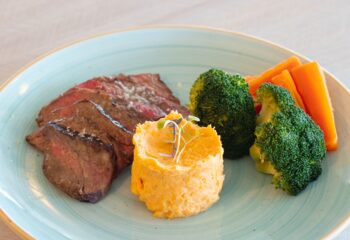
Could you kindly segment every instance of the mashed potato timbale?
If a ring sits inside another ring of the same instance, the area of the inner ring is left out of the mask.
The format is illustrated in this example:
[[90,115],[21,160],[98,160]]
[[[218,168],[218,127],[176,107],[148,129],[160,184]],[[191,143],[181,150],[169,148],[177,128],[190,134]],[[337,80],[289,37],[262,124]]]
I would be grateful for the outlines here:
[[131,190],[140,200],[144,202],[149,210],[153,212],[156,217],[174,218],[195,215],[207,209],[219,199],[219,194],[222,188],[224,179],[223,168],[223,150],[220,139],[215,130],[211,126],[205,127],[200,127],[186,119],[182,119],[178,126],[182,128],[180,146],[174,159],[174,148],[176,144],[169,142],[174,138],[173,130],[169,125],[163,128],[159,128],[159,121],[180,119],[182,116],[176,112],[171,112],[167,117],[155,122],[146,122],[137,126],[136,132],[133,138],[133,142],[135,146],[134,155],[134,160],[132,165]]

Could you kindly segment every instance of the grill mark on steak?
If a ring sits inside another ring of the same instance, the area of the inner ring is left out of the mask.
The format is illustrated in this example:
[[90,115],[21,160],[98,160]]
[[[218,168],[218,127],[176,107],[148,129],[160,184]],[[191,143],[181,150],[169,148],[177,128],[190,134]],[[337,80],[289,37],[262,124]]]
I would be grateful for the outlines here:
[[107,148],[111,148],[113,146],[110,144],[107,145],[101,141],[100,139],[95,136],[90,135],[90,134],[78,132],[73,130],[68,127],[63,126],[59,124],[56,122],[50,121],[47,125],[52,127],[56,130],[60,132],[73,138],[76,137],[80,138],[82,141],[86,141],[92,143],[100,145]]

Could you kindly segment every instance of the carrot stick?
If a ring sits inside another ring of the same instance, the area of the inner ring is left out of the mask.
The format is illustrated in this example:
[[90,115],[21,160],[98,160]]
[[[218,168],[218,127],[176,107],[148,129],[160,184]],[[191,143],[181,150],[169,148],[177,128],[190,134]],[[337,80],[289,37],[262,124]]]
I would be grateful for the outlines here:
[[252,80],[256,78],[255,76],[248,75],[244,77],[247,83]]
[[297,90],[293,80],[288,70],[284,70],[278,75],[277,75],[271,79],[271,83],[284,88],[288,90],[295,101],[297,105],[305,111],[305,107],[302,99],[300,95]]
[[260,87],[260,85],[271,80],[273,77],[279,74],[284,70],[292,70],[292,69],[301,65],[301,63],[298,57],[294,56],[293,56],[281,62],[269,69],[264,72],[259,76],[254,79],[250,79],[248,82],[249,86],[249,90],[251,94],[251,95],[255,97],[256,90]]
[[332,151],[337,149],[338,145],[338,140],[335,123],[331,102],[323,73],[320,68],[316,62],[311,62],[298,67],[292,70],[291,73],[296,86],[312,119],[318,124],[323,131],[327,148],[327,150]]

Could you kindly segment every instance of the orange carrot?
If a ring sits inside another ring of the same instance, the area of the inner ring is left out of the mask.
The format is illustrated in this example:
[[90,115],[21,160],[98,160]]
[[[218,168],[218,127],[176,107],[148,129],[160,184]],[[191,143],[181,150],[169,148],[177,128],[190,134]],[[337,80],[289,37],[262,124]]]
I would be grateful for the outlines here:
[[248,75],[244,77],[247,83],[252,80],[256,78],[255,76]]
[[250,81],[248,81],[249,86],[249,90],[252,96],[255,96],[256,91],[260,86],[262,84],[266,82],[268,82],[275,76],[279,74],[284,70],[292,70],[292,69],[301,65],[301,63],[298,57],[294,56],[293,56],[281,62],[269,69],[264,72],[259,76],[253,79],[250,79]]
[[336,150],[338,146],[338,140],[335,123],[331,102],[323,73],[320,68],[316,62],[311,62],[298,67],[292,70],[291,73],[296,86],[312,119],[318,124],[323,131],[327,148],[328,151]]
[[297,105],[305,111],[305,107],[302,99],[297,90],[293,80],[288,70],[284,70],[278,75],[277,75],[271,79],[271,83],[284,88],[288,90],[295,101]]

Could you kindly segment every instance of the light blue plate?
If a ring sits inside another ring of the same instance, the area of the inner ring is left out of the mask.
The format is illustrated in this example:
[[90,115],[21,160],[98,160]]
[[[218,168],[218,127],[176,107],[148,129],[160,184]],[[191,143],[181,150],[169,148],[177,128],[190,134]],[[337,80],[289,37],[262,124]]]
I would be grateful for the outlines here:
[[225,173],[226,177],[220,201],[204,213],[189,218],[173,220],[155,219],[130,191],[130,169],[126,170],[113,184],[111,191],[103,200],[96,204],[81,203],[68,197],[50,184],[43,175],[41,168],[42,156],[25,142],[24,137],[36,128],[35,119],[40,108],[72,86],[95,76],[123,73],[140,73],[147,72],[160,73],[162,78],[181,100],[186,104],[190,86],[200,73],[213,67],[223,69],[229,72],[254,75],[295,53],[267,42],[240,34],[204,28],[172,27],[156,27],[135,29],[101,36],[77,43],[55,52],[36,62],[17,75],[0,93],[0,141],[1,145],[0,158],[0,207],[18,226],[34,238],[41,239],[151,239],[315,239],[324,236],[332,237],[338,234],[345,226],[350,214],[350,94],[334,77],[327,73],[327,82],[333,102],[340,141],[340,149],[327,155],[322,176],[297,197],[290,196],[282,191],[276,191],[270,183],[271,177],[256,172],[252,160],[247,157],[237,161],[225,160]]

